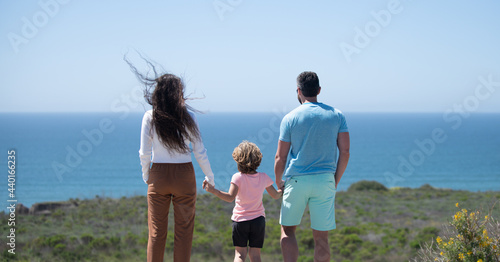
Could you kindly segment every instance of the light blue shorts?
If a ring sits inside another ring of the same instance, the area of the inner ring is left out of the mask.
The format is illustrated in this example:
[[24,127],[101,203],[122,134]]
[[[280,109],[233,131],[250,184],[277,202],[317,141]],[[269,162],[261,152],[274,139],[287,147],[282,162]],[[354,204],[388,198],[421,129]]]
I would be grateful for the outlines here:
[[334,175],[330,173],[326,174],[310,175],[292,177],[285,182],[285,186],[281,208],[280,217],[280,224],[284,226],[295,226],[300,224],[304,212],[307,205],[309,206],[310,217],[311,221],[311,228],[320,231],[328,231],[336,228],[335,217],[335,210],[334,205],[336,192]]

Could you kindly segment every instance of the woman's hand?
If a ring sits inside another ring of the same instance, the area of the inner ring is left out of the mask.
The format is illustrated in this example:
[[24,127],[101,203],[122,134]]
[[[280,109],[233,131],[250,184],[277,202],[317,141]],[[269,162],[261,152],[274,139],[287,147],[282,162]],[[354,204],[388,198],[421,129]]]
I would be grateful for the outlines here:
[[204,180],[203,183],[202,188],[206,190],[208,192],[213,193],[215,188],[214,187],[214,186],[210,184],[207,180]]

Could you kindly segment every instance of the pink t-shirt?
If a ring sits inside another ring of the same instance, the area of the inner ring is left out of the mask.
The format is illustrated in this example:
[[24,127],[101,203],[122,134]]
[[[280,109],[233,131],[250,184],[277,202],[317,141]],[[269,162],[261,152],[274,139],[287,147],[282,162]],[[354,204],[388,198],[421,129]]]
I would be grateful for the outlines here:
[[265,216],[265,210],[262,201],[263,194],[265,189],[273,184],[273,182],[267,174],[261,172],[253,174],[247,174],[237,173],[232,176],[231,183],[235,184],[238,188],[238,192],[235,200],[235,205],[231,219],[236,222],[247,221],[261,216]]

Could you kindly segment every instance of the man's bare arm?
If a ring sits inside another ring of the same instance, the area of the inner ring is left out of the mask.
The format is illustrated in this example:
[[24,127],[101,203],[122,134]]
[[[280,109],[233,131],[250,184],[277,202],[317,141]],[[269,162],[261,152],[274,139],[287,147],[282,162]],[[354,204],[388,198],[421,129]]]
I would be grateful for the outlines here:
[[347,132],[343,132],[338,134],[337,143],[337,145],[339,149],[339,155],[336,172],[335,173],[335,185],[337,188],[337,186],[341,179],[346,169],[350,155],[350,140],[349,133]]
[[275,171],[275,180],[278,187],[278,189],[280,189],[284,186],[282,181],[282,177],[285,170],[287,158],[290,148],[291,143],[290,142],[286,142],[279,140],[278,145],[277,152],[275,158],[274,173]]

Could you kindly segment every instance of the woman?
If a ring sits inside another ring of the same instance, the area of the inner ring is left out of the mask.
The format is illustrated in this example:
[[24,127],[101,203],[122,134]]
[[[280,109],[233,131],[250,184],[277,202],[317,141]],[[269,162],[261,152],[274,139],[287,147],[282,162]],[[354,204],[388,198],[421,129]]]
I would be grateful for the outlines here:
[[143,76],[129,63],[136,76],[146,85],[145,94],[146,101],[154,108],[146,112],[143,117],[141,133],[141,143],[139,153],[142,167],[143,179],[148,185],[148,219],[149,235],[147,251],[147,261],[163,261],[167,233],[168,217],[170,202],[173,202],[175,225],[174,262],[190,261],[192,239],[194,226],[196,194],[197,190],[194,170],[191,160],[190,143],[195,157],[206,176],[205,180],[214,186],[214,178],[194,114],[190,112],[184,96],[184,84],[180,78],[171,74],[165,74],[153,80]]

